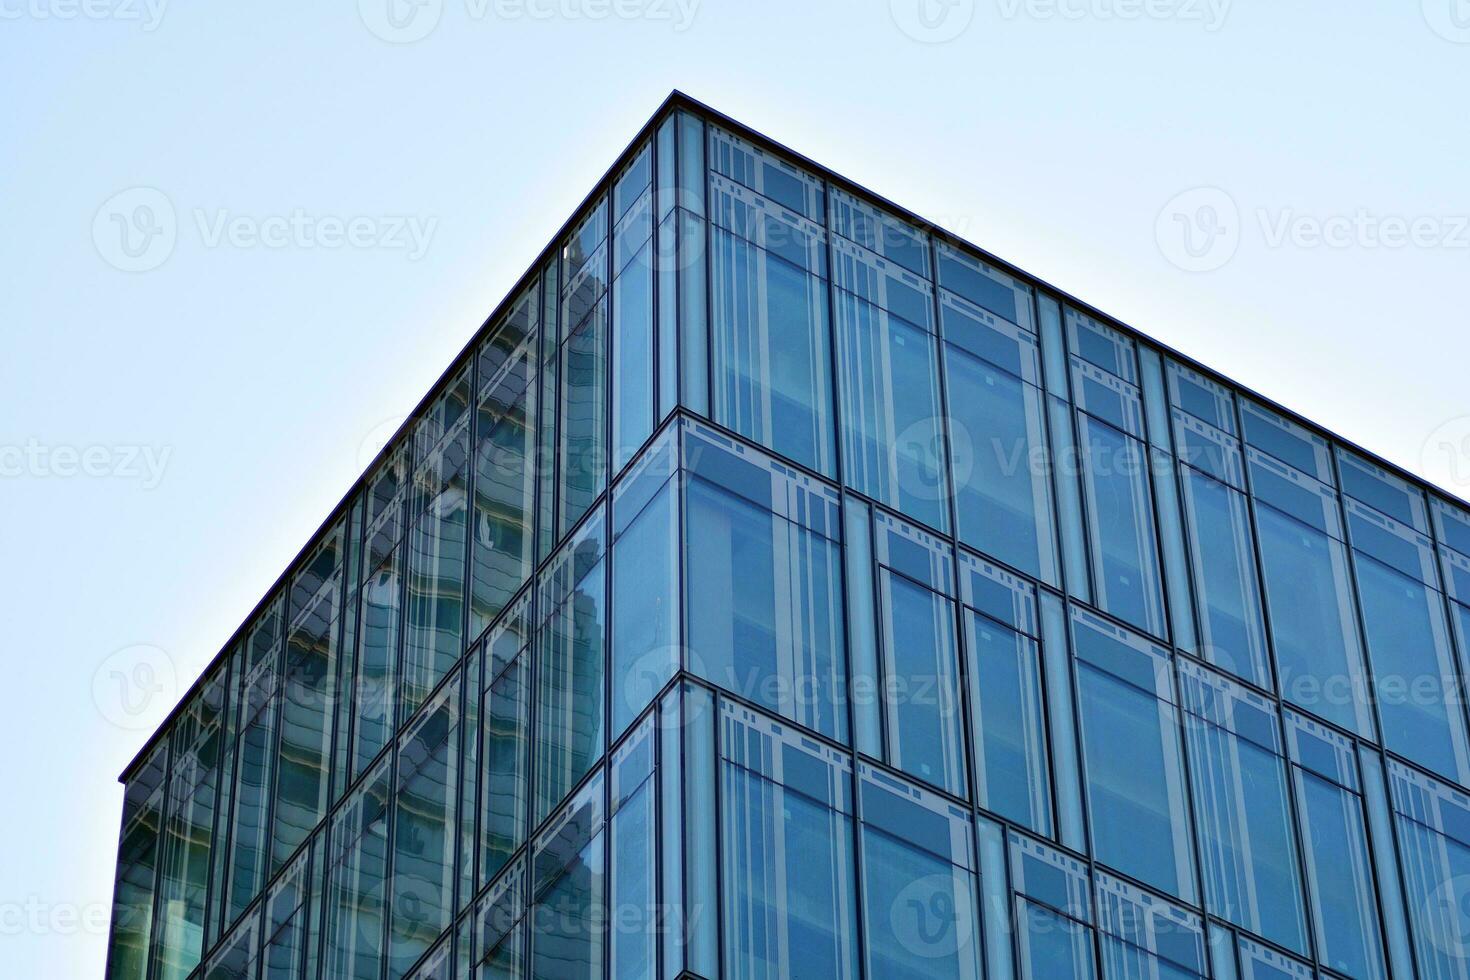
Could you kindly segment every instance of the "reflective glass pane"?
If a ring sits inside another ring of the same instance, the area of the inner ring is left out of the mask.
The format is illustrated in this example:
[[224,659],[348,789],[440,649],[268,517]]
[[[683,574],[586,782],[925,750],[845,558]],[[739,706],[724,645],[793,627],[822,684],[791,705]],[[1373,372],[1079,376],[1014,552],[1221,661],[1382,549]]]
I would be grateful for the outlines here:
[[968,652],[978,804],[1049,837],[1051,830],[1049,779],[1038,645],[1035,641],[967,608],[965,612],[966,648]]
[[1140,442],[1086,416],[1078,414],[1084,453],[1083,484],[1087,509],[1097,603],[1107,611],[1156,636],[1165,636],[1164,607],[1147,470],[1147,457]]

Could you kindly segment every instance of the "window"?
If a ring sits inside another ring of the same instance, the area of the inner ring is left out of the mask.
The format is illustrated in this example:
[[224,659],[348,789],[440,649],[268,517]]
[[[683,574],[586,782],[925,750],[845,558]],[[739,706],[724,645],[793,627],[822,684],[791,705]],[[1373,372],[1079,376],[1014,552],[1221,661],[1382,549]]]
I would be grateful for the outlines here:
[[645,455],[614,490],[613,513],[614,521],[612,615],[612,735],[618,737],[673,676],[680,665],[679,546],[679,495],[676,476],[678,438],[671,432]]
[[558,532],[566,533],[582,518],[606,484],[609,458],[606,445],[609,324],[607,230],[607,200],[598,201],[593,211],[563,247],[562,336],[558,357],[561,389],[558,469],[560,481]]
[[931,980],[935,978],[974,980],[980,976],[981,943],[975,898],[977,884],[969,812],[917,787],[910,786],[868,766],[859,765],[862,824],[864,923],[868,975],[899,980]]
[[597,775],[536,840],[533,866],[532,951],[530,976],[536,980],[595,980],[603,975],[605,950],[604,936],[606,896],[603,777]]
[[684,456],[689,467],[685,545],[690,662],[693,673],[832,738],[846,741],[847,725],[842,688],[845,671],[837,494],[818,482],[696,426],[685,428]]
[[337,681],[342,529],[340,525],[313,558],[314,570],[299,576],[293,588],[291,608],[301,607],[288,632],[281,704],[279,763],[275,777],[274,823],[271,868],[280,868],[310,834],[326,811],[329,791],[333,706]]
[[182,980],[197,966],[201,958],[211,862],[214,849],[214,820],[224,737],[222,726],[226,697],[225,671],[222,667],[207,680],[173,730],[168,819],[162,841],[160,872],[160,919],[154,931],[159,980]]
[[149,938],[153,924],[153,910],[159,835],[165,812],[167,747],[160,744],[128,784],[125,792],[124,815],[112,909],[112,922],[108,953],[108,980],[146,980],[149,961]]
[[1206,907],[1215,914],[1290,949],[1306,953],[1307,943],[1298,862],[1276,712],[1269,700],[1186,661],[1180,667],[1192,779],[1204,873]]
[[513,608],[485,641],[485,688],[481,699],[482,749],[482,810],[480,822],[480,883],[486,883],[498,875],[525,839],[529,741],[529,632],[530,600],[529,595]]
[[613,309],[613,418],[614,472],[622,469],[653,431],[654,421],[654,249],[652,234],[651,150],[647,147],[618,180],[613,191],[615,207]]
[[1470,796],[1390,760],[1388,766],[1407,905],[1419,973],[1424,977],[1463,978],[1466,974],[1465,950],[1470,943],[1470,922],[1461,914],[1463,887],[1470,873]]
[[539,612],[542,616],[537,648],[535,765],[536,813],[539,818],[549,814],[597,760],[605,745],[604,711],[606,595],[605,578],[605,521],[599,512],[565,545],[542,576]]
[[263,966],[261,976],[272,980],[304,980],[308,975],[306,958],[308,946],[309,853],[303,852],[287,869],[272,886],[266,899],[264,910],[265,941],[261,958]]
[[1162,980],[1201,980],[1209,974],[1205,962],[1204,923],[1198,915],[1177,907],[1127,882],[1100,871],[1095,876],[1098,927],[1101,937],[1103,976],[1112,980],[1147,977]]
[[657,943],[661,930],[671,927],[661,914],[657,892],[655,816],[657,803],[654,776],[655,720],[651,715],[612,757],[610,851],[611,906],[615,915],[610,919],[612,976],[625,980],[654,980],[657,966]]
[[427,951],[449,922],[454,911],[455,855],[457,828],[455,813],[458,786],[459,682],[457,676],[428,704],[399,740],[396,800],[393,829],[394,846],[391,896],[389,978],[401,977]]
[[1039,646],[1036,640],[1035,590],[1018,578],[970,555],[961,554],[961,577],[973,730],[972,735],[979,805],[1050,837],[1052,819]]
[[749,710],[721,702],[720,799],[725,960],[735,978],[823,977],[838,980],[857,976],[851,797],[851,764],[839,754],[796,736]]
[[525,899],[524,864],[518,863],[507,871],[481,900],[476,910],[476,970],[473,975],[476,980],[521,980],[525,975],[526,960],[524,911]]
[[[482,392],[478,406],[473,480],[474,498],[470,637],[478,637],[507,605],[531,572],[534,543],[532,510],[535,488],[537,389],[536,334],[521,338],[510,352],[489,362],[483,352],[480,363]],[[497,335],[518,332],[508,323]],[[527,299],[528,310],[535,310],[535,304]],[[486,349],[495,350],[493,336]],[[507,344],[517,338],[511,337],[501,342]]]
[[243,721],[240,731],[233,808],[228,920],[232,921],[243,912],[265,881],[269,860],[269,797],[275,763],[275,719],[279,701],[277,688],[281,602],[277,599],[253,626],[246,649],[245,671],[237,704]]
[[1293,762],[1292,773],[1319,957],[1324,965],[1355,980],[1382,980],[1385,973],[1376,898],[1366,833],[1358,767],[1352,742],[1323,725],[1290,711],[1286,713],[1288,745]]
[[1356,551],[1354,562],[1385,747],[1462,784],[1470,780],[1470,751],[1467,746],[1460,690],[1446,622],[1444,597],[1437,591]]
[[1154,636],[1165,636],[1164,608],[1147,469],[1149,460],[1141,442],[1081,413],[1077,416],[1084,452],[1083,480],[1097,604],[1102,608]]
[[713,389],[713,414],[716,421],[761,445],[829,476],[834,473],[835,452],[832,414],[831,365],[826,280],[720,227],[710,228]]
[[1093,850],[1097,860],[1184,901],[1194,901],[1194,876],[1177,710],[1173,702],[1169,652],[1079,609],[1072,616],[1086,788]]
[[[1057,581],[1056,550],[1042,394],[1038,388],[976,357],[954,342],[946,344],[945,357],[949,393],[959,535],[962,541],[1033,576],[1052,583]],[[945,322],[946,340],[962,335],[958,314],[951,315],[947,304]]]
[[1181,470],[1186,526],[1191,545],[1190,556],[1197,599],[1201,654],[1212,664],[1262,687],[1271,688],[1272,681],[1249,517],[1245,495],[1185,465]]
[[877,500],[935,528],[948,530],[948,478],[939,384],[937,343],[933,333],[933,288],[921,278],[837,238],[832,242],[836,263],[835,319],[842,409],[844,482]]
[[388,826],[391,797],[391,759],[384,758],[334,815],[330,840],[325,943],[325,975],[332,980],[376,980],[380,976],[386,945],[386,898],[389,849]]
[[953,558],[951,549],[936,537],[881,513],[874,517],[883,675],[878,697],[885,710],[885,760],[897,768],[957,796],[968,796],[960,670],[956,642]]
[[1064,977],[1076,980],[1091,980],[1097,976],[1093,947],[1092,912],[1086,864],[1013,831],[1007,837],[1015,908],[1014,923],[1019,934],[1020,974],[1023,980],[1050,980]]
[[1372,731],[1366,708],[1367,692],[1362,680],[1361,649],[1348,572],[1346,550],[1341,542],[1271,507],[1258,504],[1256,511],[1270,623],[1282,694],[1288,701],[1327,720],[1362,734]]

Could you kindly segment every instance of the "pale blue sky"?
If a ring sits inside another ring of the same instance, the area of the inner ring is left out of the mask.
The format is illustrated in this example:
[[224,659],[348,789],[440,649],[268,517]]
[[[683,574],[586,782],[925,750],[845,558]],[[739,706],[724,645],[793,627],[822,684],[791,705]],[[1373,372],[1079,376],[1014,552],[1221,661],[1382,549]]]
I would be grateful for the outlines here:
[[[0,0],[0,86],[4,94],[0,320],[0,548],[7,683],[0,694],[5,760],[0,813],[0,971],[7,975],[101,977],[121,793],[114,776],[352,482],[385,433],[415,403],[661,99],[677,86],[1375,451],[1465,495],[1470,489],[1470,395],[1466,387],[1470,190],[1470,5],[1463,0],[1331,4],[1278,0],[921,0],[687,0],[424,0],[389,19],[385,0],[191,5],[142,0]],[[116,680],[139,664],[154,668],[154,697],[120,702]],[[116,220],[134,220],[131,255]]]

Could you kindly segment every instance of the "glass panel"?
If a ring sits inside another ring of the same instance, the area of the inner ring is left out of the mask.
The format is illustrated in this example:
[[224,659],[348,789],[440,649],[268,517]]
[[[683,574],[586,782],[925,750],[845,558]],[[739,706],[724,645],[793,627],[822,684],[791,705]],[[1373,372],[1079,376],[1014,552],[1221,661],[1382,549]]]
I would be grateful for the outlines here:
[[606,302],[599,301],[584,321],[575,327],[563,344],[560,352],[561,395],[559,457],[560,491],[558,532],[564,533],[579,521],[603,489],[607,480],[608,454],[606,447],[608,311]]
[[1409,910],[1421,976],[1458,979],[1470,975],[1470,920],[1463,914],[1465,889],[1470,877],[1470,798],[1464,793],[1390,761],[1389,773]]
[[226,695],[225,671],[222,667],[211,676],[174,728],[169,811],[163,843],[158,927],[153,931],[159,980],[183,980],[198,964],[202,955],[211,858],[214,847],[214,818],[224,735],[222,726]]
[[1016,901],[1020,951],[1021,975],[1026,980],[1053,980],[1058,977],[1074,980],[1088,980],[1097,976],[1093,950],[1092,929],[1033,902],[1018,897]]
[[1268,689],[1272,683],[1248,509],[1244,495],[1185,466],[1181,471],[1185,517],[1191,545],[1190,554],[1199,614],[1200,652],[1212,664]]
[[752,440],[829,476],[834,470],[830,345],[825,281],[717,227],[711,230],[711,292],[715,420]]
[[358,639],[356,670],[352,694],[354,703],[354,737],[353,775],[361,773],[386,745],[394,724],[396,669],[403,610],[401,564],[403,551],[400,547],[368,577],[362,588],[362,624]]
[[264,655],[246,682],[240,709],[245,722],[241,731],[238,752],[231,852],[229,918],[231,922],[243,912],[263,884],[269,857],[269,826],[267,822],[271,776],[275,759],[275,716],[278,703],[275,653]]
[[952,344],[945,347],[959,534],[960,540],[1034,577],[1053,583],[1058,580],[1056,548],[1042,395],[1038,389],[967,354]]
[[[654,424],[653,382],[654,283],[653,279],[654,247],[650,239],[642,245],[629,263],[619,274],[613,285],[613,382],[614,470],[620,470],[652,433]],[[620,228],[619,249],[625,248],[621,238],[628,233]]]
[[124,819],[118,854],[117,876],[115,882],[107,966],[107,980],[146,980],[149,962],[149,938],[153,923],[153,908],[160,828],[163,820],[167,784],[164,777],[167,763],[167,745],[160,745],[134,776],[125,791]]
[[938,277],[940,285],[1011,322],[1034,331],[1029,289],[1008,275],[980,260],[939,242],[936,246],[938,265]]
[[[880,694],[887,710],[886,759],[894,766],[955,795],[968,796],[954,602],[947,596],[952,593],[952,558],[946,545],[930,535],[880,514],[875,520],[880,568],[878,579],[882,625],[884,679]],[[936,592],[925,583],[942,586],[944,592]],[[935,577],[930,577],[923,565],[928,563]]]
[[1205,901],[1208,910],[1255,933],[1298,952],[1307,952],[1306,932],[1292,819],[1274,707],[1267,699],[1187,661],[1179,666],[1186,716],[1186,733],[1204,869]]
[[617,738],[668,682],[680,665],[679,634],[679,495],[675,477],[677,439],[671,435],[654,446],[614,493],[614,516],[612,618],[612,736]]
[[401,690],[403,701],[400,709],[405,716],[415,710],[459,659],[464,647],[463,629],[467,535],[467,489],[469,433],[467,422],[450,435],[444,447],[429,458],[420,473],[425,509],[410,532],[407,586],[407,621]]
[[605,842],[603,832],[603,780],[598,775],[537,840],[534,861],[535,903],[532,911],[531,976],[534,980],[600,980],[604,970],[606,910]]
[[1207,975],[1203,920],[1199,916],[1164,901],[1131,884],[1099,871],[1096,876],[1098,924],[1101,935],[1103,975],[1111,980],[1199,980]]
[[266,902],[264,919],[267,935],[262,956],[261,980],[303,980],[308,975],[306,962],[309,927],[307,905],[307,875],[309,855],[303,852],[272,887]]
[[388,825],[390,794],[390,760],[385,758],[334,816],[331,838],[325,948],[326,976],[335,980],[379,980],[385,946],[385,901],[388,861]]
[[742,448],[722,447],[693,428],[686,437],[685,456],[692,470],[687,487],[686,571],[690,669],[697,674],[834,739],[847,740],[842,687],[845,673],[837,494],[824,486]]
[[709,166],[711,170],[740,183],[782,205],[818,222],[825,220],[826,212],[823,182],[819,178],[733,134],[712,125],[709,130]]
[[458,825],[455,814],[458,773],[459,678],[451,681],[399,740],[395,813],[389,971],[390,980],[404,975],[449,924],[454,912],[455,852]]
[[1294,704],[1360,734],[1371,731],[1361,665],[1361,651],[1344,546],[1340,542],[1269,507],[1257,505],[1256,511],[1272,636],[1283,697]]
[[939,977],[972,980],[980,976],[981,945],[975,897],[977,887],[969,813],[921,789],[906,784],[861,765],[864,924],[868,976],[917,980]]
[[611,939],[612,975],[620,980],[654,980],[657,963],[657,942],[661,930],[668,928],[657,897],[655,806],[656,802],[653,764],[655,724],[651,716],[616,754],[613,761],[613,799],[610,854],[611,908],[608,923]]
[[831,227],[833,231],[925,278],[931,276],[928,237],[922,230],[888,214],[844,191],[834,188],[830,192]]
[[1313,914],[1319,956],[1323,964],[1344,975],[1362,980],[1379,980],[1385,976],[1376,901],[1372,885],[1372,869],[1367,845],[1361,797],[1345,788],[1304,769],[1295,768],[1294,776],[1307,872],[1313,898]]
[[481,900],[476,910],[477,930],[475,959],[478,965],[474,976],[475,980],[524,980],[526,964],[525,935],[524,925],[525,879],[524,863],[517,863]]
[[936,341],[930,333],[842,290],[836,292],[835,317],[840,368],[845,482],[869,496],[935,528],[948,530],[947,469],[939,390]]
[[973,753],[977,772],[978,804],[1049,837],[1052,831],[1047,753],[1038,645],[1035,641],[969,609],[964,610],[974,733]]
[[525,832],[529,743],[528,718],[529,624],[530,596],[518,603],[487,640],[486,687],[482,700],[483,735],[482,806],[480,825],[480,883],[487,882],[500,872],[523,841]]
[[1154,523],[1147,473],[1147,457],[1140,442],[1079,413],[1078,418],[1084,450],[1083,483],[1089,518],[1089,538],[1092,548],[1097,603],[1100,607],[1154,636],[1165,636],[1164,608],[1155,539]]
[[1248,399],[1242,398],[1240,404],[1245,442],[1321,482],[1329,483],[1333,481],[1331,455],[1326,440],[1293,421]]
[[548,814],[589,770],[603,751],[605,736],[604,713],[606,593],[604,568],[605,546],[605,522],[600,512],[562,549],[542,576],[540,609],[543,620],[538,634],[535,759],[536,811],[539,818]]
[[1470,780],[1470,752],[1467,748],[1460,686],[1448,636],[1444,599],[1437,591],[1359,554],[1354,561],[1385,747],[1462,784]]
[[1093,850],[1098,860],[1168,894],[1193,902],[1194,878],[1177,712],[1172,702],[1168,652],[1082,611],[1073,611],[1073,640],[1076,653],[1083,751]]
[[851,766],[841,755],[793,735],[751,711],[722,702],[722,750],[720,807],[722,834],[724,942],[728,975],[737,978],[796,977],[849,978],[857,974],[851,797]]
[[474,484],[474,518],[472,546],[471,637],[478,637],[505,607],[531,573],[534,539],[532,527],[536,472],[535,426],[538,384],[535,334],[511,351],[492,377],[485,379],[483,358],[481,380],[484,387],[477,414]]

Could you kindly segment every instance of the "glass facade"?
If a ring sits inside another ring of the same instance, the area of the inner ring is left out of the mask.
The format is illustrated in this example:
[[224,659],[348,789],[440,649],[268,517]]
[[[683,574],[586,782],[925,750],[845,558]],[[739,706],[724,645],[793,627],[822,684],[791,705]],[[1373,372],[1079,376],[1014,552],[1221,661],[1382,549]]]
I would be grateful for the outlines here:
[[1470,721],[1462,695],[1470,651],[1470,510],[1173,353],[680,96],[648,125],[127,770],[107,970],[108,980],[429,980],[779,978],[1470,980]]

